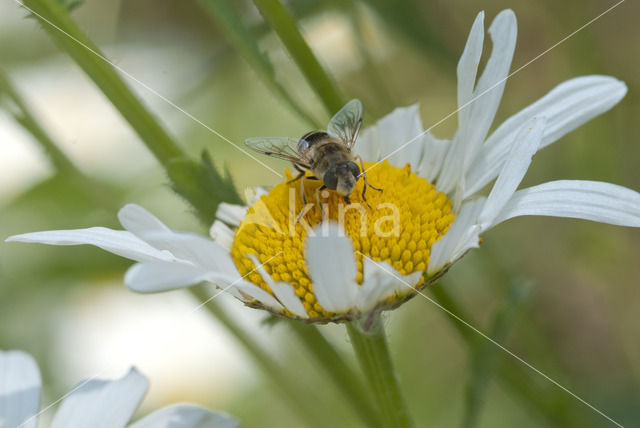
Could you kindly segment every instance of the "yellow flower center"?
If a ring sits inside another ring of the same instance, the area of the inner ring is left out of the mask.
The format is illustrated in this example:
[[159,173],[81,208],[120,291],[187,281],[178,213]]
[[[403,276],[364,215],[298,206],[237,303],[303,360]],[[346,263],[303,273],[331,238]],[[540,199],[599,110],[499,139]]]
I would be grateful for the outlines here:
[[[350,197],[350,204],[345,203],[343,196],[334,191],[317,192],[322,208],[318,207],[316,191],[322,184],[321,180],[304,180],[303,186],[307,205],[305,214],[299,217],[305,206],[300,189],[300,181],[288,182],[292,178],[290,172],[286,171],[287,181],[276,186],[248,209],[247,215],[236,231],[231,255],[240,273],[248,280],[273,294],[259,274],[248,255],[255,254],[274,281],[285,281],[292,285],[312,320],[332,319],[337,315],[324,310],[313,293],[313,285],[309,277],[304,256],[305,240],[308,229],[321,222],[322,218],[337,221],[343,226],[354,247],[358,267],[357,282],[361,284],[363,276],[363,257],[368,256],[374,260],[387,262],[403,275],[427,269],[432,245],[445,234],[454,219],[449,199],[425,179],[411,172],[410,164],[398,169],[385,161],[377,165],[365,163],[369,183],[383,191],[367,188],[366,201],[361,197],[365,180],[359,179]],[[388,304],[407,295],[391,296]],[[424,277],[417,286],[423,285]]]

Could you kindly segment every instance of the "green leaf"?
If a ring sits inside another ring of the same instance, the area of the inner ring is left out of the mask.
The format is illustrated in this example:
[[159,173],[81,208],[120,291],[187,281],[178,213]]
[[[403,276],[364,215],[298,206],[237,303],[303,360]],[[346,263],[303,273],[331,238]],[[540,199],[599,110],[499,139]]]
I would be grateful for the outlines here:
[[201,162],[183,158],[171,161],[167,166],[168,175],[172,183],[172,188],[195,208],[195,214],[206,226],[213,223],[218,205],[222,202],[237,204],[243,203],[236,190],[229,172],[225,169],[224,174],[220,173],[213,164],[207,151],[203,151]]
[[84,3],[84,0],[58,0],[59,3],[69,11],[71,11],[75,9]]

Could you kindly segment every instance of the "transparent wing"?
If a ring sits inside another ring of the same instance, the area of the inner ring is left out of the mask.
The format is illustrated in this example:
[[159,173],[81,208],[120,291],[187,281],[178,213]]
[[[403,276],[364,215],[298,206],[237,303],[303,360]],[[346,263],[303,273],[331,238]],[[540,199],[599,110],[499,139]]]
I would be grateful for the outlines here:
[[343,108],[334,115],[330,121],[327,131],[329,135],[341,139],[350,151],[355,143],[362,122],[363,110],[363,106],[359,99],[353,99],[346,104]]
[[250,138],[245,140],[245,145],[251,149],[260,153],[277,158],[286,160],[298,165],[303,168],[307,169],[311,169],[310,161],[307,157],[298,153],[297,148],[298,140],[290,137],[259,137],[255,138]]

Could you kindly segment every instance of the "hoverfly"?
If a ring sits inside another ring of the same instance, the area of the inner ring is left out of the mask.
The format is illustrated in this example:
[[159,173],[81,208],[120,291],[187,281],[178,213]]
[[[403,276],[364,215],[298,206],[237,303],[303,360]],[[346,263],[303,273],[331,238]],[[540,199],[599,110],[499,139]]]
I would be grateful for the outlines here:
[[[359,178],[363,176],[364,184],[361,196],[370,208],[365,196],[367,186],[379,191],[383,190],[368,183],[363,161],[361,157],[352,153],[362,122],[363,108],[362,104],[358,99],[353,99],[334,115],[330,121],[327,131],[312,131],[304,135],[299,139],[284,137],[265,137],[251,138],[244,141],[249,148],[266,155],[290,161],[299,174],[289,182],[300,180],[301,193],[305,205],[304,180],[322,180],[323,185],[316,189],[316,200],[321,209],[319,192],[325,189],[333,190],[341,194],[347,204],[351,204],[349,196],[352,192]],[[306,177],[306,171],[310,171],[314,175]]]

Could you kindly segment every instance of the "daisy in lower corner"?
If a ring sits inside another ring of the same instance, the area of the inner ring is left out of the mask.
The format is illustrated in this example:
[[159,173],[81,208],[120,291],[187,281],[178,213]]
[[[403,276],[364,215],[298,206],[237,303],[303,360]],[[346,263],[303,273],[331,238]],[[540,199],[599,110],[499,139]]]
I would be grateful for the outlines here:
[[[208,280],[251,307],[264,309],[282,316],[318,323],[360,319],[398,306],[439,277],[468,251],[479,246],[482,233],[513,217],[531,215],[577,218],[630,227],[640,227],[640,193],[606,182],[561,180],[517,190],[536,152],[618,103],[628,91],[624,83],[610,76],[584,76],[565,81],[489,133],[508,76],[516,40],[517,25],[514,13],[508,9],[498,14],[489,28],[493,49],[483,71],[476,80],[484,38],[484,13],[477,15],[458,65],[458,129],[451,140],[437,139],[422,127],[417,105],[398,109],[361,132],[362,104],[354,99],[333,117],[326,131],[313,131],[298,139],[276,137],[247,140],[251,148],[292,162],[297,174],[287,173],[286,181],[267,191],[258,188],[244,206],[221,204],[209,237],[173,231],[141,207],[127,204],[118,214],[124,230],[97,228],[28,233],[11,237],[7,241],[35,242],[58,245],[91,244],[138,262],[125,273],[125,285],[138,292],[158,292],[192,285]],[[481,190],[493,182],[489,195],[481,195]]]
[[38,424],[39,416],[61,401],[50,425],[53,428],[80,428],[97,427],[120,428],[158,428],[162,427],[183,428],[236,428],[240,425],[237,420],[223,413],[210,411],[199,406],[183,403],[164,407],[129,424],[149,388],[149,380],[133,366],[123,378],[112,380],[93,378],[82,381],[69,392],[39,412],[42,381],[37,364],[31,355],[19,350],[5,351],[0,350],[0,428],[34,428],[43,424]]

